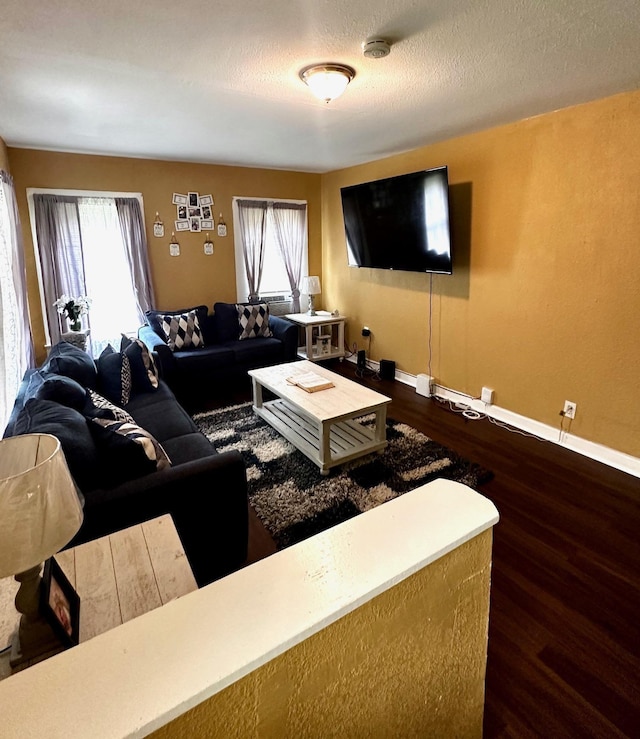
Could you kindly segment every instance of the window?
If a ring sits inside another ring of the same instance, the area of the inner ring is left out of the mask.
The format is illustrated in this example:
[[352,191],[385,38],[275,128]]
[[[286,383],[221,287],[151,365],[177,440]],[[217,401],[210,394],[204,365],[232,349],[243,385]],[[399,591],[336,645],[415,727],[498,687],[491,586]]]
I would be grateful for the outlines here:
[[122,333],[135,334],[143,321],[143,311],[153,307],[148,276],[148,266],[140,197],[113,197],[100,193],[81,193],[28,191],[38,255],[43,313],[48,341],[55,344],[61,332],[68,330],[65,320],[52,307],[54,301],[64,293],[72,297],[86,295],[91,301],[90,311],[83,319],[83,327],[90,330],[89,342],[93,356],[97,357],[109,343],[118,348]]
[[[242,302],[248,301],[251,292],[247,275],[245,242],[253,240],[257,248],[262,243],[261,261],[257,256],[255,280],[257,296],[262,299],[283,296],[288,300],[293,296],[292,312],[299,312],[299,288],[301,277],[308,275],[308,250],[306,202],[244,198],[233,197],[233,208],[237,301]],[[239,210],[243,206],[252,212],[253,222],[244,228]]]

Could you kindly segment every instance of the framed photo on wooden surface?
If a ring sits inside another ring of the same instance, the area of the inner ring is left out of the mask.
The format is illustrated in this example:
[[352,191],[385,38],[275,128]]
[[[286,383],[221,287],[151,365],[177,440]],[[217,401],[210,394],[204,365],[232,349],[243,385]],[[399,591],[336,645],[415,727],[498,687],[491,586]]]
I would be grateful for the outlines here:
[[40,602],[40,611],[49,623],[63,645],[67,648],[79,644],[79,628],[80,598],[55,559],[51,557],[45,563],[41,587]]

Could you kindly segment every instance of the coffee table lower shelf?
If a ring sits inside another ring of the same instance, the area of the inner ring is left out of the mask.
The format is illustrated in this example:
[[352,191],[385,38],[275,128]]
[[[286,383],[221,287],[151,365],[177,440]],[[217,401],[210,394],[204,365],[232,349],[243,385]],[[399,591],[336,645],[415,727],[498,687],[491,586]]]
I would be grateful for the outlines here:
[[285,400],[279,398],[254,407],[255,413],[267,422],[319,467],[322,475],[328,475],[331,468],[367,454],[380,451],[386,447],[387,441],[373,430],[363,425],[353,418],[327,423],[313,422]]

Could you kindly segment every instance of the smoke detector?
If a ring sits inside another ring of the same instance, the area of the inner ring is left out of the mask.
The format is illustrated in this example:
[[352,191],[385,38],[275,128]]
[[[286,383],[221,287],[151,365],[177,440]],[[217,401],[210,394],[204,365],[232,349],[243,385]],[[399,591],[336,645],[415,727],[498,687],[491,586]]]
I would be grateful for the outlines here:
[[379,58],[386,57],[390,52],[390,44],[386,41],[382,39],[370,39],[362,44],[363,52],[364,56],[368,58]]

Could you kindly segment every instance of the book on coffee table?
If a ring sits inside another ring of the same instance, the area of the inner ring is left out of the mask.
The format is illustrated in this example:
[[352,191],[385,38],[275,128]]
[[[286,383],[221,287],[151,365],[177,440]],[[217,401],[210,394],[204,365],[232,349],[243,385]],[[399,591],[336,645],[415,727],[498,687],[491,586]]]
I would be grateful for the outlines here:
[[287,382],[292,385],[295,385],[310,393],[334,387],[334,383],[332,381],[312,372],[308,372],[306,373],[293,375],[287,378]]

